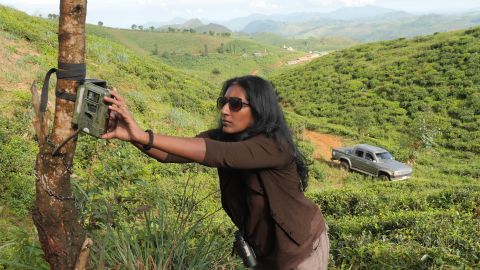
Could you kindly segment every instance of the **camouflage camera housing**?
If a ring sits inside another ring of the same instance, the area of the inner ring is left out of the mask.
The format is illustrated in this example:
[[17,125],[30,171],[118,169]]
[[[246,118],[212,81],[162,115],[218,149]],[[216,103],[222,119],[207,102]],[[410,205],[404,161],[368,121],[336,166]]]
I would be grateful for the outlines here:
[[78,86],[73,119],[73,124],[77,126],[77,128],[83,132],[98,138],[107,132],[109,113],[108,107],[111,103],[107,103],[102,99],[106,96],[112,97],[109,89],[106,88],[106,82],[101,80],[87,79],[86,81]]

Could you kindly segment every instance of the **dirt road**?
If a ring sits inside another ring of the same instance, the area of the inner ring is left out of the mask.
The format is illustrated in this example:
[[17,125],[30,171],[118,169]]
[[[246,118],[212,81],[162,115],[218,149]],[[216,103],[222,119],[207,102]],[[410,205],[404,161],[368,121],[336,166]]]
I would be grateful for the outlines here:
[[313,131],[305,130],[305,134],[308,139],[313,142],[315,149],[313,155],[314,159],[323,159],[329,161],[331,158],[331,152],[332,148],[339,147],[343,146],[343,139],[338,136],[328,134],[324,134]]

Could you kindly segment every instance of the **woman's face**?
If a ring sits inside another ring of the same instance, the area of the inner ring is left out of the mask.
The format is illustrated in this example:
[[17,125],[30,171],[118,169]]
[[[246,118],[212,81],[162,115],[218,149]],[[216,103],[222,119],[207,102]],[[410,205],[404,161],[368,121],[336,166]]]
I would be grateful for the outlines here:
[[[239,133],[244,131],[254,123],[254,120],[250,106],[244,104],[239,111],[235,111],[231,110],[228,102],[220,109],[222,125],[222,129],[224,133],[233,134]],[[230,98],[239,98],[244,103],[248,103],[246,96],[245,90],[241,86],[237,85],[231,85],[227,90],[224,96],[227,100]]]

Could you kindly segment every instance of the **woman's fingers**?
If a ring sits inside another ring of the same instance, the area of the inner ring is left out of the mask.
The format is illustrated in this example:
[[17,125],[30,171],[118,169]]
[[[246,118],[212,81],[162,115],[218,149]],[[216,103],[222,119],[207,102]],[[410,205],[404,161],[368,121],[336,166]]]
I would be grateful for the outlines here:
[[110,131],[114,130],[116,128],[117,124],[117,120],[116,116],[114,116],[110,118],[108,122],[107,130]]
[[111,131],[113,132],[110,132],[106,133],[101,136],[103,139],[111,139],[115,137],[115,132]]
[[116,117],[117,116],[120,116],[125,119],[126,118],[129,116],[128,111],[127,112],[126,108],[122,107],[117,105],[118,106],[109,106],[109,109],[117,113]]
[[117,105],[118,107],[122,107],[126,106],[123,102],[117,99],[114,99],[107,96],[105,96],[104,99],[104,101],[109,102],[109,103]]
[[124,102],[124,100],[122,96],[120,96],[120,95],[116,89],[116,88],[113,87],[111,93],[113,97],[121,102]]
[[128,125],[134,124],[136,123],[129,111],[124,107],[109,106],[110,109],[118,114],[117,117],[118,119],[118,116],[122,118],[124,122]]

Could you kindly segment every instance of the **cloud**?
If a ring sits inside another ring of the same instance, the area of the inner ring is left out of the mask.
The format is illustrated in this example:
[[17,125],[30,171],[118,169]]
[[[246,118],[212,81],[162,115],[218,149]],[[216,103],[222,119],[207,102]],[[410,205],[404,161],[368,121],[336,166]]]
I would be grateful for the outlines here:
[[266,1],[260,0],[262,1],[251,1],[249,4],[250,8],[253,9],[272,10],[276,10],[280,9],[280,6],[274,3],[273,3]]
[[188,15],[192,15],[197,16],[202,15],[204,12],[204,10],[200,8],[199,8],[192,10],[193,9],[188,9],[185,11]]
[[357,6],[370,5],[375,3],[377,1],[375,0],[341,0],[341,2],[347,6]]
[[377,2],[377,0],[306,0],[305,3],[306,1],[309,5],[316,6],[325,7],[338,5],[343,6],[358,6],[369,5],[373,4]]

